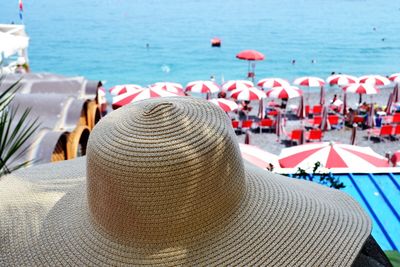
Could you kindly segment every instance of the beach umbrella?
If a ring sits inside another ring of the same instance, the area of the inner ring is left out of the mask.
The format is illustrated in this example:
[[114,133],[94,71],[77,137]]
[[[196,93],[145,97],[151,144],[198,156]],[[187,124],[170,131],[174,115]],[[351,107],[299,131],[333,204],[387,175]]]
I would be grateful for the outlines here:
[[322,112],[322,120],[320,126],[319,126],[322,131],[326,131],[331,129],[331,126],[328,119],[328,107],[326,106],[324,106]]
[[272,164],[274,168],[279,168],[278,156],[274,154],[264,150],[256,146],[243,144],[239,143],[239,147],[241,152],[242,158],[246,160],[252,164],[263,169],[267,168],[271,164]]
[[130,103],[142,100],[151,98],[168,97],[184,96],[184,94],[182,93],[174,93],[166,91],[157,87],[152,87],[154,88],[143,88],[139,90],[119,95],[113,97],[113,100],[112,105],[114,109],[118,108]]
[[259,119],[263,119],[265,116],[264,101],[262,98],[259,102],[258,113],[258,117]]
[[217,83],[216,83],[212,81],[195,81],[188,83],[185,89],[187,91],[193,92],[196,93],[205,93],[210,94],[215,93],[220,91],[220,88]]
[[389,76],[389,80],[396,83],[400,83],[400,73],[396,73],[394,74],[393,74]]
[[238,104],[231,100],[226,99],[222,98],[217,98],[219,99],[213,99],[209,100],[209,101],[218,106],[226,112],[230,112],[238,109]]
[[398,83],[394,86],[393,91],[393,103],[397,103],[399,100],[399,83]]
[[[240,52],[236,55],[236,58],[243,60],[247,60],[249,64],[248,65],[248,78],[251,78],[254,83],[255,73],[255,65],[254,61],[264,60],[265,56],[262,53],[255,50],[245,50]],[[253,65],[252,63],[253,61]]]
[[306,116],[306,112],[304,102],[304,97],[302,96],[300,96],[300,100],[298,108],[296,114],[299,119],[304,119]]
[[324,86],[321,86],[320,89],[320,101],[319,101],[321,106],[323,106],[325,103],[325,93]]
[[377,94],[379,91],[377,87],[371,84],[366,83],[364,84],[356,83],[348,86],[343,87],[343,89],[346,93],[350,92],[351,93],[356,93],[360,95],[359,102],[360,104],[362,101],[362,95],[365,94],[371,95],[373,94]]
[[236,89],[231,92],[231,96],[233,99],[245,101],[258,100],[265,98],[265,93],[262,91],[254,87],[249,87],[251,88]]
[[368,111],[368,118],[366,124],[368,127],[373,128],[375,125],[374,107],[374,106],[373,102],[372,104],[371,102],[370,107]]
[[385,111],[387,114],[391,114],[391,110],[393,103],[393,93],[390,93],[388,99],[387,105],[386,106]]
[[368,168],[383,167],[390,167],[387,159],[373,151],[370,147],[360,147],[352,145],[329,142],[322,142],[320,143],[310,143],[283,149],[279,157],[279,162],[282,168],[299,168],[308,169],[309,167],[313,167],[316,162],[320,162],[323,167],[330,168],[354,168],[358,169],[362,168],[368,172]]
[[242,89],[254,87],[254,86],[253,82],[245,80],[232,80],[225,82],[222,86],[222,90],[227,91],[232,91],[238,89]]
[[391,158],[391,161],[394,167],[399,166],[400,166],[400,150],[399,150],[395,152],[394,152]]
[[337,75],[332,75],[328,77],[326,81],[329,85],[346,86],[350,84],[356,83],[358,82],[358,78],[354,76],[343,74],[335,74]]
[[278,110],[278,113],[276,117],[276,127],[275,132],[278,138],[277,141],[281,140],[280,139],[280,137],[283,133],[284,135],[283,120],[282,114],[280,110]]
[[368,84],[376,86],[381,86],[388,85],[390,84],[390,80],[387,78],[383,76],[379,75],[367,75],[359,77],[359,83],[364,84]]
[[325,83],[323,79],[317,77],[307,76],[306,77],[302,77],[295,79],[293,83],[296,85],[307,87],[319,87],[324,86]]
[[248,129],[245,134],[245,137],[244,144],[249,145],[250,143],[250,132]]
[[266,78],[261,80],[256,84],[260,87],[264,89],[270,89],[275,87],[290,86],[290,84],[287,80],[279,78]]
[[183,92],[183,87],[181,84],[172,82],[158,82],[149,86],[149,88],[159,88],[159,89],[174,93],[178,94],[182,94]]
[[283,87],[277,87],[273,88],[266,92],[267,97],[277,98],[282,99],[290,99],[292,98],[301,96],[303,93],[304,92],[297,87],[295,86],[285,86]]
[[351,136],[350,139],[350,143],[351,145],[355,145],[356,138],[357,128],[357,124],[354,124],[352,128]]
[[110,93],[113,95],[118,95],[142,89],[143,88],[139,85],[135,84],[127,84],[123,85],[117,85],[109,89]]

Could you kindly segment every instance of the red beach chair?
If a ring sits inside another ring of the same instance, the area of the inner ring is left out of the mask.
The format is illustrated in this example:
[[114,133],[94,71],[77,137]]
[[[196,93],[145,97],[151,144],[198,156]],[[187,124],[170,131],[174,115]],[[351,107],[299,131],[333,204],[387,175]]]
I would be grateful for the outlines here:
[[235,132],[239,130],[239,121],[233,120],[232,121],[232,126],[235,131]]
[[338,128],[339,123],[339,119],[340,119],[338,115],[328,115],[328,120],[331,126],[335,126],[333,127]]
[[393,132],[393,136],[395,137],[400,136],[400,124],[397,124],[394,128]]
[[310,131],[306,133],[306,140],[309,141],[321,141],[323,136],[323,133],[321,129],[311,129]]
[[262,130],[263,129],[272,129],[274,127],[275,123],[275,121],[271,119],[263,119],[259,122],[260,132],[261,134]]
[[296,130],[292,130],[290,134],[288,135],[289,139],[292,143],[293,145],[293,142],[297,142],[299,144],[301,140],[302,136],[302,134],[303,130],[301,129],[294,129]]
[[400,123],[400,113],[397,113],[393,115],[392,119],[392,123],[396,123],[396,124]]
[[242,132],[245,132],[246,130],[250,130],[253,123],[253,120],[246,120],[242,122],[241,128]]
[[376,128],[370,129],[368,133],[369,135],[380,139],[381,140],[383,140],[384,137],[389,137],[392,135],[393,131],[393,126],[391,125],[384,125],[380,128]]
[[315,115],[319,115],[322,114],[322,106],[320,105],[314,105],[312,109],[312,113],[315,117]]

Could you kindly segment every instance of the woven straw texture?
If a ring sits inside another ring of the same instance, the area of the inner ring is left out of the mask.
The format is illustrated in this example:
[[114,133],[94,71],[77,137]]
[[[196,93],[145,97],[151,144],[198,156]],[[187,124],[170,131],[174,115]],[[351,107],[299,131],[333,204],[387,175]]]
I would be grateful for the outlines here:
[[225,114],[216,106],[206,101],[189,98],[165,98],[139,102],[117,110],[100,121],[91,134],[88,145],[87,158],[38,166],[17,172],[0,180],[0,266],[124,266],[128,265],[173,266],[350,266],[372,229],[369,218],[353,199],[344,193],[304,181],[279,176],[243,163],[233,131]]

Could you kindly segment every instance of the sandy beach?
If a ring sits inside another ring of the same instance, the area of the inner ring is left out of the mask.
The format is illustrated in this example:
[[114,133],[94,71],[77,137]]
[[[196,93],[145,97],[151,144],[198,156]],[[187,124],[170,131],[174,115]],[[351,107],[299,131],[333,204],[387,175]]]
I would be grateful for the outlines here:
[[[379,141],[375,139],[368,140],[367,130],[362,130],[358,127],[356,135],[356,145],[361,146],[368,146],[381,155],[385,155],[387,152],[392,153],[395,151],[400,149],[400,140],[394,140],[384,139],[384,141]],[[279,155],[282,149],[290,145],[290,142],[286,142],[284,141],[286,137],[281,138],[282,140],[278,141],[274,132],[269,133],[265,131],[263,133],[255,132],[251,132],[250,144],[254,145],[274,154]],[[324,132],[323,141],[332,141],[341,143],[350,144],[351,132],[352,132],[350,128],[345,127],[338,130],[334,129]],[[379,94],[373,95],[363,95],[363,101],[369,103],[376,103],[381,106],[386,106],[389,95],[393,89],[391,88],[386,88],[381,90]],[[320,93],[318,92],[309,92],[305,88],[304,95],[305,103],[312,105],[319,103]],[[332,100],[335,93],[341,99],[343,100],[343,91],[338,88],[329,87],[325,90],[326,94],[326,101],[328,102]],[[347,94],[347,103],[349,107],[356,108],[358,103],[359,98],[359,94]],[[287,119],[285,128],[286,132],[290,132],[292,129],[299,128],[301,124],[300,120],[293,120]],[[257,116],[258,109],[258,105],[257,101],[252,101],[251,105],[253,108],[250,114],[251,115]],[[300,98],[295,98],[288,101],[288,111],[292,105],[298,105]],[[244,143],[245,135],[244,134],[236,136],[240,143]],[[266,102],[273,100],[269,98],[263,101]],[[279,103],[281,100],[274,100]]]

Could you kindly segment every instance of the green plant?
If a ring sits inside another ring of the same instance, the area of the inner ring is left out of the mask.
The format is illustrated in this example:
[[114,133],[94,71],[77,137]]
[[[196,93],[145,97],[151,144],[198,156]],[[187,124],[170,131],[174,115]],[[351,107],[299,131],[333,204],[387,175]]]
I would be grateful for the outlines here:
[[[30,112],[29,108],[19,112],[19,107],[11,107],[10,104],[19,88],[20,88],[19,83],[21,81],[16,81],[0,94],[0,176],[11,173],[11,172],[28,165],[32,163],[32,161],[25,161],[16,163],[27,151],[31,145],[26,142],[32,136],[39,126],[38,119],[31,120],[27,119]],[[0,77],[0,86],[4,80],[4,77]]]
[[345,185],[336,177],[331,173],[325,172],[320,172],[319,170],[321,166],[321,162],[316,162],[314,165],[313,169],[311,174],[306,172],[307,171],[299,167],[297,171],[293,176],[295,178],[302,179],[310,181],[314,181],[314,180],[317,176],[319,179],[318,183],[337,189],[345,188]]

